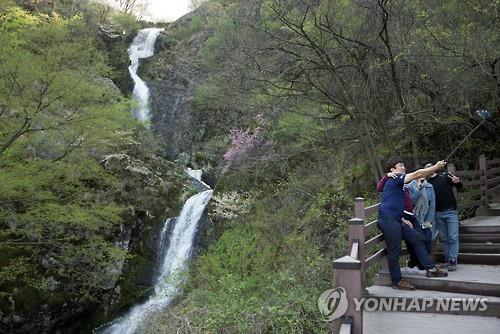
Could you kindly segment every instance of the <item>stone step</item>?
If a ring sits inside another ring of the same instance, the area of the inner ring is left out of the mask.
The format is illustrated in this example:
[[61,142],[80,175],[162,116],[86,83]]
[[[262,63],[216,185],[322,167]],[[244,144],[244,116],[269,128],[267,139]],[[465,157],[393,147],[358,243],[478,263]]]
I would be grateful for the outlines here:
[[[444,292],[424,290],[409,291],[397,290],[387,286],[372,286],[367,289],[368,293],[367,298],[374,298],[378,300],[378,310],[385,311],[389,310],[407,312],[416,311],[428,313],[475,315],[500,317],[500,297]],[[373,308],[376,304],[371,301],[365,305]]]
[[490,216],[478,216],[462,221],[459,228],[460,234],[488,234],[492,233],[493,234],[500,234],[500,217]]
[[[456,293],[491,296],[500,297],[500,265],[494,265],[461,264],[460,260],[456,271],[449,273],[448,277],[438,278],[428,278],[423,274],[402,274],[405,278],[417,287],[417,289],[449,292]],[[376,281],[376,285],[390,286],[392,285],[389,274],[385,272],[380,272],[377,276]]]
[[475,213],[476,216],[500,216],[500,198],[494,198],[490,197],[488,206],[482,206],[478,207]]
[[420,334],[424,333],[429,334],[498,334],[500,326],[500,319],[493,317],[474,316],[443,314],[434,314],[415,312],[364,312],[363,319],[363,334]]
[[[500,243],[485,242],[481,243],[460,243],[459,246],[460,253],[476,253],[485,254],[483,253],[490,254],[500,254]],[[442,252],[442,245],[438,244],[436,248],[436,252]]]
[[459,235],[460,243],[479,243],[483,242],[500,243],[500,234],[461,234]]
[[472,226],[460,226],[459,231],[460,234],[464,233],[465,234],[469,233],[486,234],[486,233],[499,234],[500,232],[500,226],[491,225],[474,225]]
[[491,204],[490,207],[480,207],[476,210],[475,214],[478,216],[500,216],[500,208],[496,207],[491,207]]
[[[478,253],[464,253],[460,252],[458,258],[458,263],[471,264],[494,265],[500,265],[500,254]],[[444,257],[441,251],[434,252],[434,257],[435,261],[440,262],[444,262]]]

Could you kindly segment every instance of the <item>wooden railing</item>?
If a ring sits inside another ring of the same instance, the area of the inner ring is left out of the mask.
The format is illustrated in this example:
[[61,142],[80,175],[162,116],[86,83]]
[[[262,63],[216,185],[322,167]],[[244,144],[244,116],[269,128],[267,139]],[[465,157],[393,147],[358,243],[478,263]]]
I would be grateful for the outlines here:
[[[332,333],[337,334],[363,334],[363,309],[356,310],[353,298],[362,298],[365,290],[365,273],[368,268],[380,262],[382,266],[382,271],[388,272],[386,253],[383,235],[377,228],[377,216],[380,203],[366,207],[364,198],[355,198],[354,203],[354,218],[350,219],[348,223],[349,255],[336,259],[333,263],[335,285],[345,289],[349,303],[346,313],[342,318],[334,320],[332,324]],[[458,206],[459,211],[480,207],[488,207],[490,195],[494,193],[500,193],[500,159],[487,160],[482,154],[479,158],[479,170],[456,171],[454,164],[448,164],[448,172],[460,177],[464,186],[463,191],[457,194]]]

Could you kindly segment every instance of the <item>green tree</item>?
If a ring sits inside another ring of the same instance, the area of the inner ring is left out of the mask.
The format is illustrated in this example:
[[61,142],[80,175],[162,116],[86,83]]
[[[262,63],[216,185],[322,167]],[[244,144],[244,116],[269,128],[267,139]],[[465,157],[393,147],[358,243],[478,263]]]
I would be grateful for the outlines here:
[[99,84],[100,78],[109,73],[109,69],[105,64],[103,55],[97,51],[92,40],[87,38],[78,39],[72,33],[82,22],[77,18],[66,20],[57,18],[41,19],[22,12],[18,9],[11,9],[5,14],[6,18],[0,26],[2,33],[2,44],[10,46],[0,51],[0,95],[2,99],[0,114],[2,125],[0,140],[0,154],[2,154],[19,140],[23,138],[43,133],[60,134],[59,139],[65,151],[79,146],[85,139],[86,133],[84,124],[104,108],[108,108],[110,101],[118,102],[119,95],[112,85]]
[[[144,189],[147,199],[134,198],[126,188],[135,188],[102,166],[103,155],[120,152],[123,156],[140,156],[144,160],[157,149],[147,129],[132,118],[130,105],[106,76],[110,73],[104,54],[99,51],[88,27],[80,16],[65,18],[55,14],[51,15],[30,13],[18,7],[8,5],[0,8],[0,93],[0,180],[2,187],[0,198],[0,309],[4,313],[34,316],[42,303],[58,306],[78,300],[82,309],[101,298],[103,292],[112,288],[122,273],[122,267],[127,256],[120,234],[125,225],[134,222],[130,210],[131,205],[143,206],[143,202],[154,203],[152,199],[159,194],[150,189]],[[8,297],[16,304],[15,310],[9,309]],[[164,184],[165,192],[170,188]]]

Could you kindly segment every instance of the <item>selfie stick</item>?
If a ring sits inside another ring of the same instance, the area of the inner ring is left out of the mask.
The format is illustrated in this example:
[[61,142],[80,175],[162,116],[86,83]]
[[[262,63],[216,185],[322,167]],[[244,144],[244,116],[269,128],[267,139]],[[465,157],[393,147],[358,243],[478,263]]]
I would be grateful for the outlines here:
[[469,134],[458,144],[444,160],[448,162],[449,159],[464,142],[481,126],[487,119],[491,117],[491,116],[490,112],[484,109],[480,109],[482,110],[477,110],[476,113],[478,115],[482,118],[482,120],[477,126],[473,128]]

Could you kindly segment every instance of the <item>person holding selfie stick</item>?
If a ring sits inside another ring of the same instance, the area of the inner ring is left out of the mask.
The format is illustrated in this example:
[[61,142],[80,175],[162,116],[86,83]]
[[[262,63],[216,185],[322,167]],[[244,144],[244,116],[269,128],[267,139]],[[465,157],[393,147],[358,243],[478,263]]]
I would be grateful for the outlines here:
[[387,255],[389,270],[393,288],[404,290],[415,290],[415,286],[402,278],[399,260],[401,249],[401,241],[404,240],[412,247],[418,260],[426,271],[426,277],[446,277],[447,273],[440,269],[438,269],[430,259],[424,244],[420,237],[419,233],[415,230],[411,222],[404,218],[404,212],[405,204],[404,185],[419,178],[426,177],[439,171],[445,166],[446,161],[439,161],[433,166],[410,173],[406,173],[406,168],[404,162],[399,158],[395,157],[388,160],[386,167],[386,172],[395,175],[395,178],[388,176],[382,191],[377,226],[382,233],[387,247]]
[[[446,172],[435,173],[428,178],[428,181],[434,188],[436,204],[435,209],[435,220],[439,234],[443,249],[443,253],[445,258],[445,266],[448,265],[448,271],[455,271],[457,268],[457,264],[459,249],[459,221],[457,209],[457,204],[453,188],[460,190],[463,186],[458,177]],[[449,159],[467,139],[489,119],[492,117],[491,113],[485,109],[475,110],[475,113],[482,121],[470,131],[447,156],[445,160]],[[434,164],[429,161],[424,167],[432,166]]]

